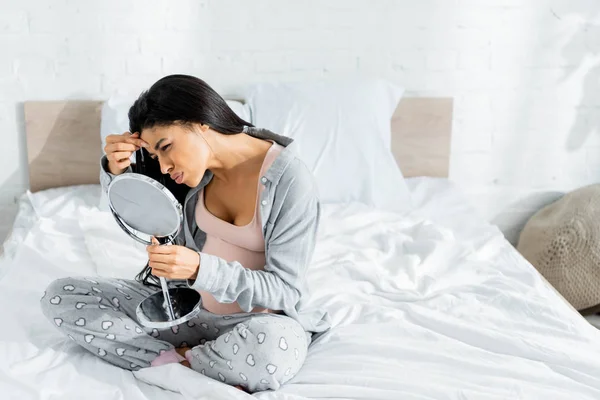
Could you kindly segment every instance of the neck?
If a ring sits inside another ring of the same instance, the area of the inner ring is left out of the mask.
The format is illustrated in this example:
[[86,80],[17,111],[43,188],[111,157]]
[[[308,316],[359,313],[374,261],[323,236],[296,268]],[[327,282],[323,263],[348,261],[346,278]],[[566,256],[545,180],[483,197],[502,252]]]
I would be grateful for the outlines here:
[[212,150],[212,159],[208,167],[217,179],[227,182],[232,180],[236,177],[245,176],[259,171],[264,159],[264,155],[270,146],[268,142],[253,137],[244,133],[229,135],[216,134],[207,139]]

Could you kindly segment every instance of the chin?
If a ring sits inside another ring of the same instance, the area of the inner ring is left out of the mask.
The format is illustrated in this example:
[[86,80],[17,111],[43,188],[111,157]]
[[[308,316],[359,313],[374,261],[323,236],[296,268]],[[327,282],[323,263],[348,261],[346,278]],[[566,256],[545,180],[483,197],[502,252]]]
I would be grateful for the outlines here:
[[200,184],[201,180],[195,180],[191,181],[186,179],[184,182],[181,182],[191,188],[195,188],[196,187]]
[[197,187],[201,182],[206,172],[206,170],[202,170],[202,173],[195,176],[186,176],[184,175],[185,178],[183,184],[185,184],[190,187],[193,188]]

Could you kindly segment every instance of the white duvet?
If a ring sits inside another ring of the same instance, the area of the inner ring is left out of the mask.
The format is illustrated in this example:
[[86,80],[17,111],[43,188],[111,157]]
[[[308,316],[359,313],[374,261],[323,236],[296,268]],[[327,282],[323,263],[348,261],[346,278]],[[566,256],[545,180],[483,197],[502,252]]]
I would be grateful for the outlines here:
[[[514,250],[497,229],[478,218],[456,189],[443,180],[413,179],[409,182],[417,208],[411,215],[396,215],[374,211],[357,205],[325,206],[314,261],[308,275],[314,302],[328,308],[334,327],[312,345],[301,372],[280,390],[253,395],[260,399],[600,399],[600,333],[570,308],[540,279],[535,269]],[[50,203],[41,204],[34,195],[30,201],[23,199],[20,213],[0,264],[0,321],[0,399],[242,399],[251,396],[174,364],[131,373],[112,366],[62,337],[56,329],[43,318],[37,302],[48,282],[62,276],[99,274],[128,277],[137,272],[145,254],[119,235],[109,216],[96,208],[100,187],[79,187],[42,194]],[[102,252],[109,243],[112,252]]]

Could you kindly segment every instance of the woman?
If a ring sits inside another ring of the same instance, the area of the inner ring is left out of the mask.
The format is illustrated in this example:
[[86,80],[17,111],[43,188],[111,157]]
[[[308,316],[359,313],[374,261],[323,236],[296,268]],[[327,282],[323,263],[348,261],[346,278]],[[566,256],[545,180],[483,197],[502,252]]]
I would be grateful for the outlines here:
[[[100,178],[105,192],[113,176],[132,171],[148,175],[164,183],[184,206],[184,228],[173,246],[147,246],[149,265],[133,280],[95,278],[63,278],[50,283],[41,301],[43,312],[57,328],[88,350],[111,363],[130,370],[172,363],[181,363],[207,376],[252,392],[277,388],[296,374],[303,363],[313,333],[328,330],[328,317],[322,310],[306,307],[308,292],[305,276],[313,251],[319,219],[319,204],[312,175],[289,147],[291,139],[255,127],[238,117],[218,94],[200,79],[185,75],[171,75],[161,79],[139,97],[129,110],[130,132],[107,137]],[[147,329],[136,322],[135,310],[140,301],[159,289],[156,277],[166,277],[173,284],[187,284],[201,293],[202,311],[190,322],[165,330]],[[130,166],[129,158],[135,150],[138,162]]]

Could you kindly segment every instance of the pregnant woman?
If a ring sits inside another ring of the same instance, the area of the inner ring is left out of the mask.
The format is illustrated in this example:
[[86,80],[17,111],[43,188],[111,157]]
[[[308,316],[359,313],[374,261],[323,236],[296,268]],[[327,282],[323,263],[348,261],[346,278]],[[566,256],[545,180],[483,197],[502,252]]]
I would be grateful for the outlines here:
[[[319,203],[312,174],[289,147],[293,140],[254,126],[238,117],[215,91],[202,80],[188,75],[171,75],[161,79],[140,95],[129,110],[129,132],[107,136],[100,178],[105,192],[113,176],[129,172],[143,173],[162,182],[184,206],[184,228],[173,246],[148,246],[148,264],[135,280],[111,279],[96,277],[67,277],[51,282],[41,300],[43,313],[61,332],[94,354],[119,367],[134,370],[171,363],[181,363],[206,376],[253,392],[277,388],[295,375],[302,366],[314,333],[326,331],[329,327],[328,315],[318,307],[307,307],[308,293],[306,274],[313,252],[319,220]],[[140,301],[160,289],[156,277],[166,277],[174,285],[188,285],[202,294],[202,311],[185,324],[162,330],[145,328],[136,321],[135,310]],[[143,162],[130,164],[130,156],[136,151],[144,153]]]

